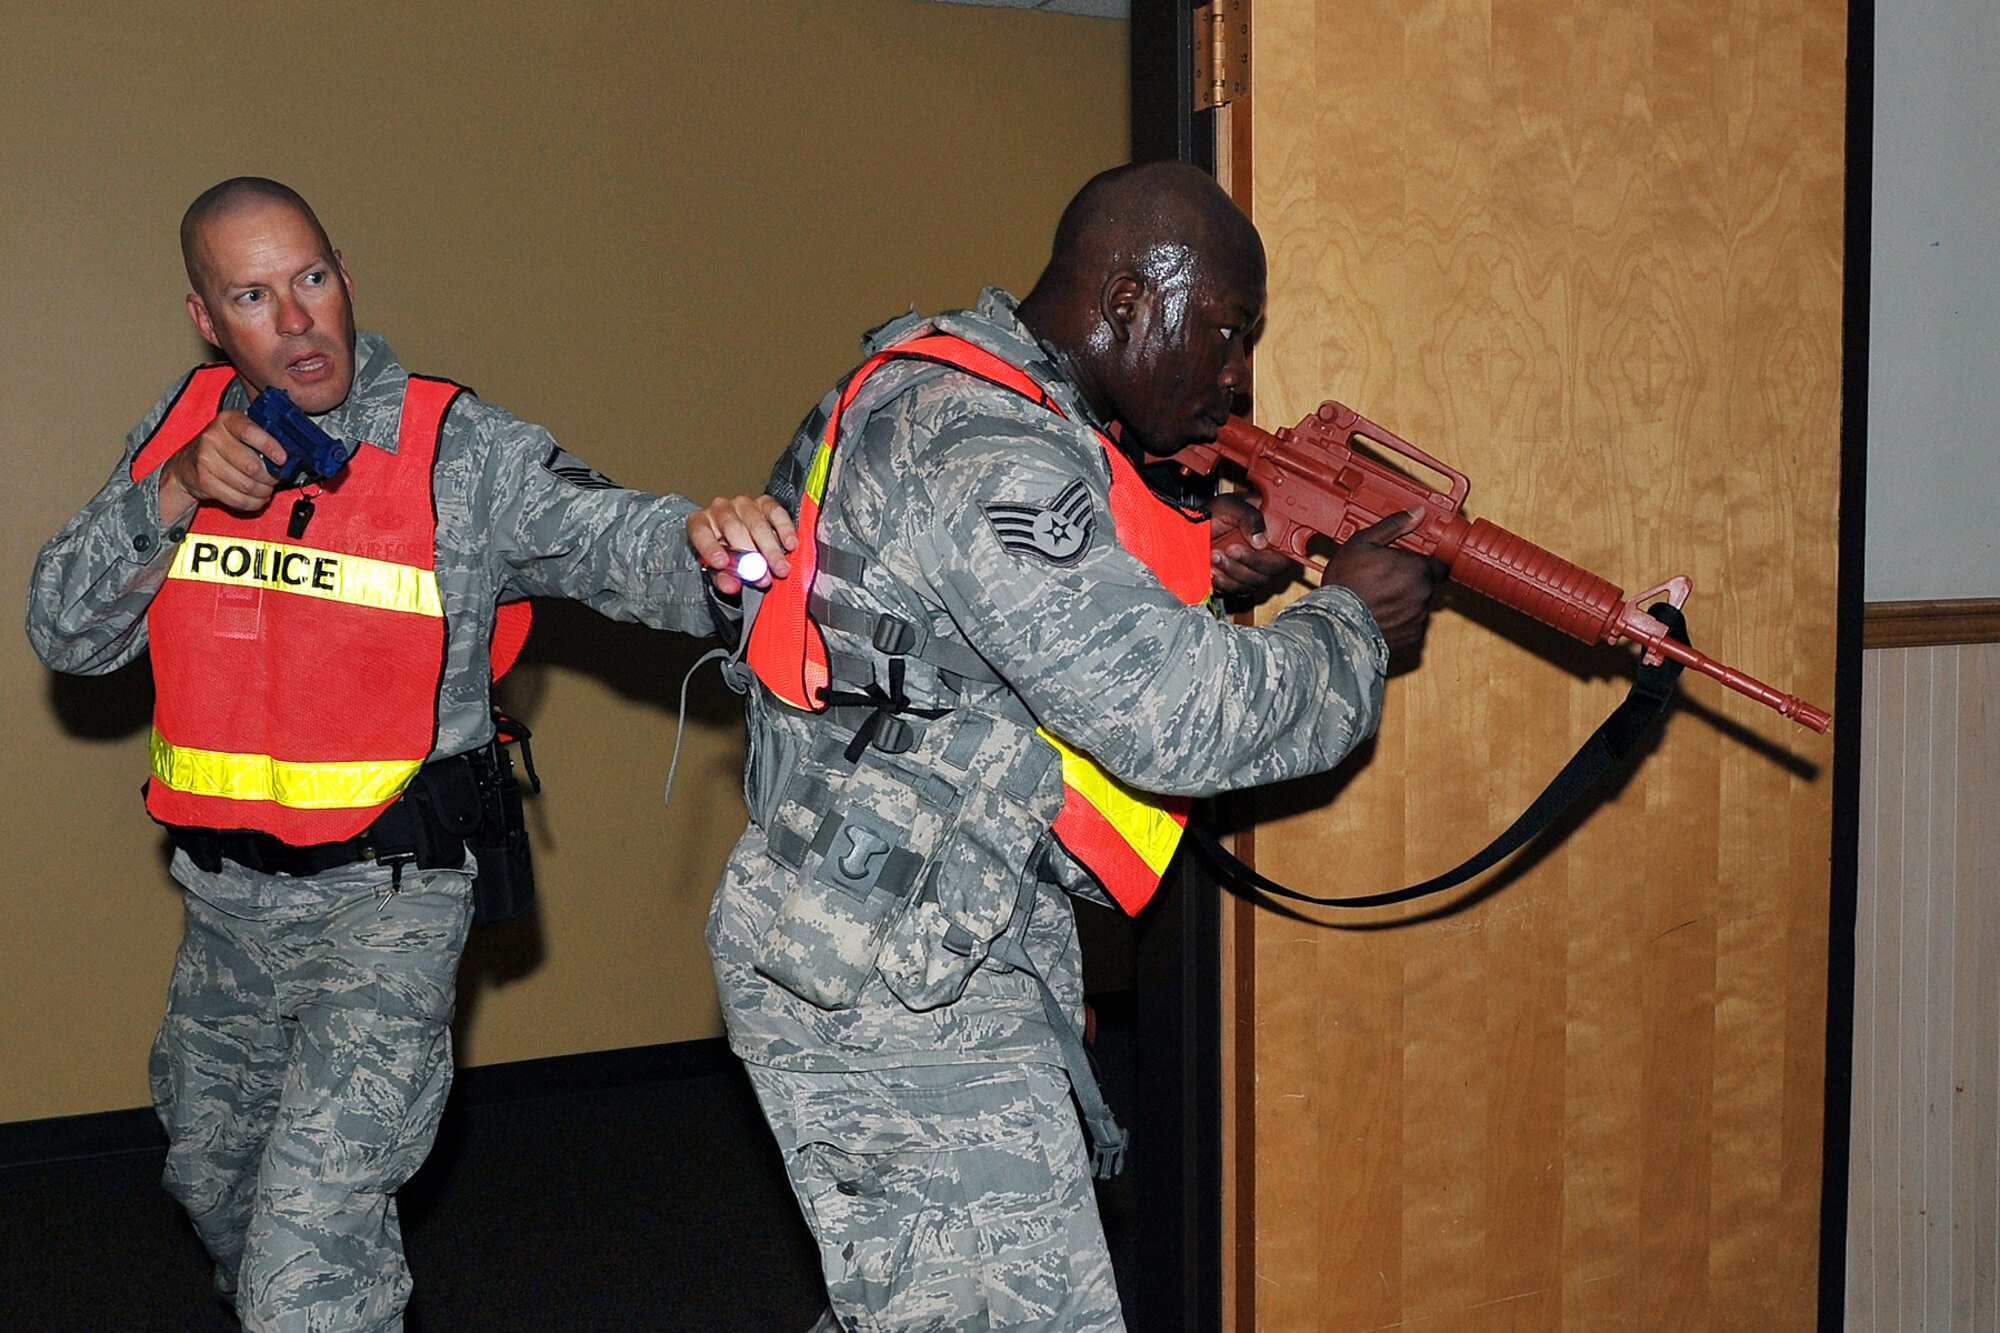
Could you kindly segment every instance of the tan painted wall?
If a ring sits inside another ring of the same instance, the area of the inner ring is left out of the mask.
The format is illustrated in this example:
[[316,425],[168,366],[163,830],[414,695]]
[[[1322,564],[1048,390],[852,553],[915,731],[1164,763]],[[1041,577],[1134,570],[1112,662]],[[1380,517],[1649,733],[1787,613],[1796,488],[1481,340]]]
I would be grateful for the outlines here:
[[[104,479],[132,422],[201,350],[186,325],[174,229],[187,200],[213,180],[247,170],[288,180],[314,201],[354,275],[361,325],[382,330],[411,367],[459,379],[534,421],[625,484],[707,495],[758,486],[800,415],[853,357],[858,331],[904,308],[964,304],[989,280],[1024,288],[1038,269],[1060,205],[1084,177],[1125,155],[1125,24],[1110,21],[898,0],[778,0],[722,7],[589,3],[290,8],[204,0],[171,8],[114,4],[10,5],[0,17],[0,366],[0,621],[15,626],[36,548]],[[557,607],[508,693],[535,729],[548,792],[532,807],[544,895],[539,917],[476,937],[459,1025],[466,1064],[713,1036],[720,1028],[699,931],[716,872],[740,827],[738,715],[711,673],[697,683],[674,809],[658,800],[691,644]],[[0,636],[0,808],[9,864],[0,988],[0,1121],[136,1106],[177,933],[179,904],[137,797],[150,688],[143,665],[99,681],[51,677],[13,629]]]

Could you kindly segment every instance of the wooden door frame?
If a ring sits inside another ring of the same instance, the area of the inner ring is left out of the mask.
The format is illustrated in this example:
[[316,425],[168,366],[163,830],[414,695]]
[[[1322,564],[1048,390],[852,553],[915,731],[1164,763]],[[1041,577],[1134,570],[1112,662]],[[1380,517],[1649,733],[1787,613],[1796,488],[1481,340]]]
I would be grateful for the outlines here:
[[1818,1327],[1836,1333],[1844,1324],[1847,1262],[1862,759],[1865,562],[1875,24],[1875,0],[1848,0],[1842,322],[1841,480],[1838,548],[1835,704],[1840,719],[1835,736],[1829,910]]
[[[1135,1105],[1132,1114],[1139,1274],[1130,1324],[1149,1333],[1212,1333],[1222,1327],[1222,1190],[1221,925],[1224,895],[1192,854],[1183,852],[1165,889],[1135,924]],[[1193,107],[1194,0],[1132,0],[1130,22],[1132,160],[1178,160],[1215,171],[1215,114]]]

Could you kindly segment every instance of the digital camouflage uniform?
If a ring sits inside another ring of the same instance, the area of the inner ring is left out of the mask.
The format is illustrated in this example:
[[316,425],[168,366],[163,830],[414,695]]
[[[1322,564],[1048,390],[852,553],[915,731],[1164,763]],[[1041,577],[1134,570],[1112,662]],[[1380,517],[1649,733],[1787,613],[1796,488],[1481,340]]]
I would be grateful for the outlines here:
[[[728,862],[707,926],[731,1046],[747,1065],[821,1253],[834,1314],[848,1330],[1121,1329],[1123,1325],[1062,1057],[1034,977],[992,955],[1016,939],[1078,1029],[1082,1007],[1079,948],[1065,891],[1091,893],[1095,884],[1045,836],[1062,797],[1054,749],[1033,735],[1038,722],[1138,790],[1198,796],[1323,771],[1374,730],[1388,654],[1379,630],[1356,595],[1338,587],[1311,592],[1263,628],[1236,627],[1181,602],[1112,537],[1108,466],[1085,403],[1017,319],[1013,298],[989,288],[976,309],[929,320],[1030,372],[1069,418],[956,369],[898,360],[875,372],[848,410],[819,522],[817,594],[915,629],[871,636],[825,625],[835,691],[890,693],[890,657],[874,645],[919,640],[970,647],[991,671],[949,671],[912,649],[898,666],[910,707],[892,724],[897,752],[846,756],[862,707],[809,715],[752,691],[747,792],[753,821]],[[844,846],[859,854],[881,842],[919,863],[881,921],[861,920],[882,895],[826,895]],[[831,393],[803,425],[769,489],[796,498],[834,398]],[[922,326],[911,315],[869,335],[868,354]],[[1039,509],[1085,524],[1085,537],[1021,519]]]
[[[217,1286],[235,1299],[247,1329],[293,1333],[399,1329],[411,1286],[392,1197],[428,1154],[452,1075],[450,1027],[457,970],[471,917],[470,857],[461,869],[404,869],[393,892],[389,868],[357,864],[305,878],[257,873],[227,861],[211,875],[177,852],[171,871],[187,890],[185,931],[151,1065],[153,1095],[171,1142],[165,1177],[217,1261]],[[692,502],[620,489],[559,448],[546,431],[465,394],[447,415],[435,457],[436,577],[447,629],[433,759],[480,747],[491,737],[489,644],[496,602],[528,595],[573,597],[610,616],[693,633],[714,632],[703,579],[683,532]],[[132,432],[108,484],[40,552],[29,597],[28,635],[52,669],[89,674],[112,671],[147,649],[146,613],[185,530],[159,522],[160,468],[132,483],[130,462],[174,401],[176,385]],[[406,373],[379,335],[357,334],[355,380],[347,400],[317,422],[334,437],[369,442],[349,466],[367,468],[371,449],[395,450]],[[222,404],[242,411],[247,397],[239,381]]]

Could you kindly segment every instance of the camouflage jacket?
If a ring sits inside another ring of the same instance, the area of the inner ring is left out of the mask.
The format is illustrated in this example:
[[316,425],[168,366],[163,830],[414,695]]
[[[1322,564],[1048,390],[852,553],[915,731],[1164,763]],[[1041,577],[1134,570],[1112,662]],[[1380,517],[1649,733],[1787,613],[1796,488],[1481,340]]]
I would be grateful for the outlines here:
[[[819,521],[819,548],[847,554],[841,575],[823,568],[813,588],[851,607],[918,626],[918,636],[969,648],[991,671],[965,679],[910,657],[900,669],[911,705],[943,715],[907,718],[914,739],[899,753],[842,763],[859,708],[806,715],[753,690],[746,794],[754,822],[734,851],[709,919],[709,940],[732,1045],[748,1061],[797,1069],[858,1068],[973,1060],[1058,1058],[1032,980],[982,957],[995,934],[1024,929],[1013,913],[1017,892],[1033,895],[1022,942],[1069,1012],[1080,1012],[1080,965],[1066,889],[1088,892],[1087,877],[1044,836],[1062,797],[1053,748],[1033,735],[1044,726],[1130,786],[1155,793],[1202,795],[1318,772],[1337,763],[1376,726],[1388,654],[1360,599],[1338,587],[1311,592],[1262,628],[1239,627],[1182,603],[1114,539],[1108,506],[1111,475],[1086,402],[1017,318],[1012,297],[989,288],[974,311],[893,321],[867,337],[868,354],[926,325],[967,338],[1025,369],[1050,391],[1066,416],[956,370],[922,362],[892,362],[874,374],[848,410]],[[857,850],[886,840],[915,854],[908,909],[880,933],[879,969],[846,992],[799,975],[832,954],[855,960],[875,948],[846,917],[794,910],[813,896],[835,819],[863,822]],[[864,634],[826,627],[837,690],[887,682],[887,658]],[[1057,503],[1089,530],[1080,550],[1040,551],[1010,516]],[[795,501],[835,396],[830,393],[804,423],[773,475],[771,493]],[[947,975],[954,953],[974,963],[960,976]]]
[[[696,506],[682,496],[655,496],[618,487],[560,448],[546,430],[466,394],[447,415],[435,460],[436,576],[448,632],[433,758],[465,752],[490,738],[489,649],[495,604],[531,594],[583,601],[608,616],[696,634],[715,633],[706,586],[685,538],[684,520]],[[186,382],[184,376],[127,436],[122,457],[103,489],[42,548],[34,568],[27,609],[27,633],[42,662],[58,671],[98,675],[125,665],[148,647],[147,612],[185,531],[159,521],[160,468],[135,484],[130,464]],[[357,333],[355,381],[344,403],[316,420],[329,434],[385,451],[395,450],[406,372],[380,335]],[[222,406],[243,411],[248,397],[240,381],[229,388]]]

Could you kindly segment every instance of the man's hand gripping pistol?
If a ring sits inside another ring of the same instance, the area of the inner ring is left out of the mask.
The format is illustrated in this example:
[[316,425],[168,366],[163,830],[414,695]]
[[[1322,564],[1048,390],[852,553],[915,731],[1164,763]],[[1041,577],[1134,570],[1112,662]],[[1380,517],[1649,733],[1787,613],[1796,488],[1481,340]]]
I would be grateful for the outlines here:
[[265,458],[265,467],[282,488],[331,479],[345,466],[351,454],[350,446],[328,435],[292,402],[286,391],[268,386],[251,402],[247,414],[253,422],[277,440],[288,456],[282,466]]
[[[1269,543],[1303,563],[1323,570],[1323,563],[1308,557],[1307,544],[1315,533],[1338,542],[1394,513],[1420,508],[1425,516],[1419,527],[1393,544],[1439,561],[1453,580],[1588,644],[1637,641],[1651,664],[1670,657],[1820,733],[1829,727],[1832,715],[1792,695],[1785,694],[1678,641],[1644,607],[1662,599],[1679,609],[1692,591],[1690,578],[1680,574],[1634,597],[1601,578],[1482,519],[1468,521],[1460,511],[1469,489],[1467,477],[1337,402],[1328,401],[1295,427],[1272,434],[1232,416],[1213,443],[1184,448],[1174,460],[1193,473],[1208,474],[1225,458],[1243,471],[1258,494]],[[1451,481],[1450,494],[1438,493],[1353,445],[1358,440],[1399,455]]]

